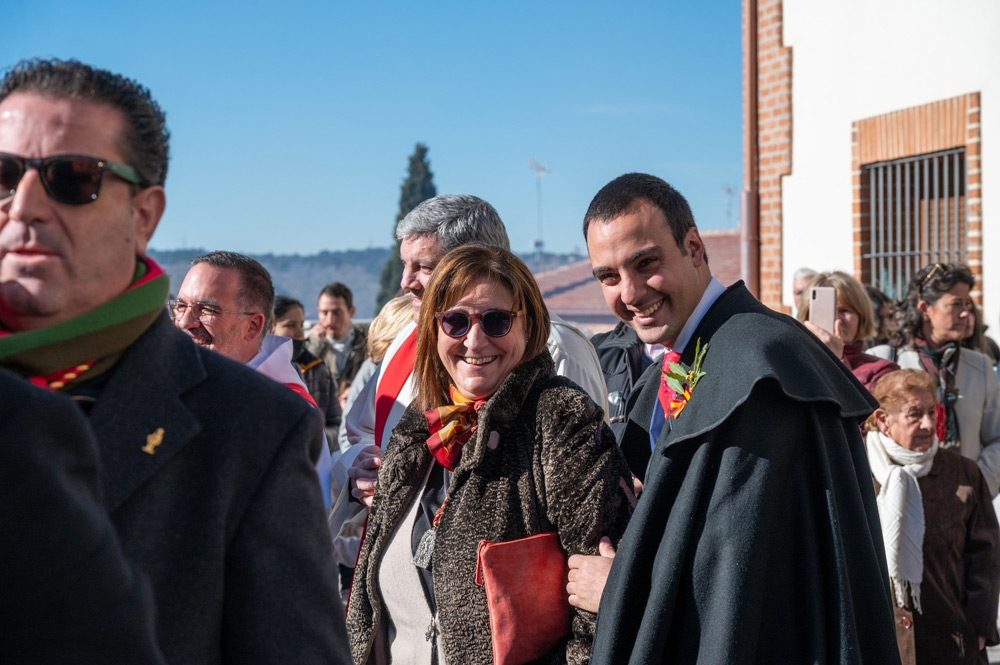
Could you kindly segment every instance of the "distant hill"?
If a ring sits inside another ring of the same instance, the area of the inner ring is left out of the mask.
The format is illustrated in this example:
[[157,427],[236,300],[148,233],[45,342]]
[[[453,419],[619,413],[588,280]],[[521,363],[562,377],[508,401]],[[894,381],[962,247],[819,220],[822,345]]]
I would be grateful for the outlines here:
[[[302,301],[305,306],[307,318],[316,318],[317,295],[325,285],[334,281],[344,282],[353,292],[357,319],[368,319],[374,316],[379,277],[383,266],[394,251],[392,247],[330,252],[326,251],[310,255],[277,255],[273,254],[251,255],[269,270],[275,285],[276,293],[288,295]],[[171,294],[176,295],[193,259],[208,251],[207,249],[150,250],[149,254],[159,263],[170,277]],[[584,257],[573,255],[544,254],[541,263],[534,253],[521,255],[533,272],[537,273],[579,260]]]

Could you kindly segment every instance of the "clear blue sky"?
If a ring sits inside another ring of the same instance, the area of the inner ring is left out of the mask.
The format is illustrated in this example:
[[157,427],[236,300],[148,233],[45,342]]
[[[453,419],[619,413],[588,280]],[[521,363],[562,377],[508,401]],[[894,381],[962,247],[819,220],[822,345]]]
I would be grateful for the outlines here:
[[[438,193],[473,193],[494,203],[507,225],[515,251],[527,251],[537,235],[536,183],[528,157],[552,165],[542,182],[543,235],[548,251],[584,250],[580,227],[589,200],[604,183],[626,171],[647,171],[665,178],[687,196],[702,229],[734,227],[738,222],[742,164],[740,4],[737,0],[631,2],[373,3],[337,2],[65,2],[6,2],[0,65],[35,56],[72,57],[131,76],[147,86],[166,111],[172,137],[167,210],[151,246],[157,249],[196,247],[258,253],[301,253],[389,245],[408,157],[417,141],[427,144]],[[731,208],[727,216],[724,186],[732,187]]]

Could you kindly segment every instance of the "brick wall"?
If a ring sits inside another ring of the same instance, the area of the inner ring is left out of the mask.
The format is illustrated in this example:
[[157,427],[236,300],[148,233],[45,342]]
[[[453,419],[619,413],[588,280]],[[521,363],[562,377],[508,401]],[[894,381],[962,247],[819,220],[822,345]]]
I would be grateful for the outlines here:
[[[792,48],[783,46],[783,0],[757,0],[758,96],[757,127],[744,127],[744,131],[755,132],[758,141],[757,186],[759,195],[760,245],[760,300],[773,309],[788,311],[782,304],[782,176],[791,174],[792,120],[791,83],[792,75]],[[748,4],[744,2],[744,39],[747,39],[747,19]],[[746,67],[744,73],[744,92],[748,89]]]
[[870,229],[864,222],[869,212],[869,193],[867,184],[863,182],[862,169],[864,165],[904,158],[960,147],[965,147],[967,184],[966,209],[968,228],[967,250],[969,267],[977,278],[973,298],[981,305],[982,260],[981,146],[980,141],[980,94],[976,92],[884,114],[852,123],[853,241],[855,276],[863,280],[862,250],[870,239]]

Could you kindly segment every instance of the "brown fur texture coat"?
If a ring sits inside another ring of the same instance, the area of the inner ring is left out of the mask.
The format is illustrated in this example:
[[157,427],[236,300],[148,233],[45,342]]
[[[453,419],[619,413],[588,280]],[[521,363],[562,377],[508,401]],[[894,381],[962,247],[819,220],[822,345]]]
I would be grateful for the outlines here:
[[[574,383],[555,375],[551,357],[545,352],[516,368],[480,411],[478,430],[464,448],[449,489],[448,500],[437,531],[433,557],[434,591],[444,653],[448,663],[485,664],[494,662],[485,590],[476,584],[477,548],[481,540],[503,542],[556,530],[566,553],[596,554],[599,539],[607,534],[617,545],[631,513],[625,488],[631,488],[631,475],[599,408]],[[379,474],[377,491],[357,567],[348,615],[352,653],[356,663],[374,662],[373,649],[388,649],[375,641],[383,613],[377,573],[380,560],[393,532],[415,500],[432,459],[425,442],[429,434],[424,414],[411,405],[392,434]],[[589,659],[596,615],[574,609],[571,636],[541,662],[587,663]]]

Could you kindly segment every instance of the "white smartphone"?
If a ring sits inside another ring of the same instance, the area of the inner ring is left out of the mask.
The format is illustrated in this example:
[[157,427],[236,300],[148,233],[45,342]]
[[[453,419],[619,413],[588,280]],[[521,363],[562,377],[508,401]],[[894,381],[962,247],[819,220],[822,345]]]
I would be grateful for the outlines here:
[[834,334],[834,323],[836,315],[836,302],[837,296],[835,287],[829,286],[820,286],[811,288],[809,314],[809,320],[816,325],[830,333]]

